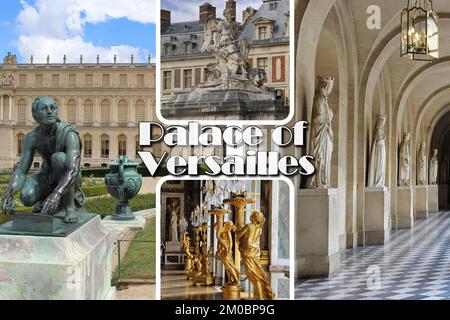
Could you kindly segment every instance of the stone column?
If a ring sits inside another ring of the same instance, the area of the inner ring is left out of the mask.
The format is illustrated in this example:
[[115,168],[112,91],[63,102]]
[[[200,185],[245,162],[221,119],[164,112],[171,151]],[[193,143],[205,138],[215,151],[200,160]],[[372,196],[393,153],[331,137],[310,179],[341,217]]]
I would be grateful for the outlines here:
[[420,186],[416,186],[415,192],[416,212],[416,219],[424,219],[428,218],[428,186],[424,185],[418,185]]
[[428,209],[429,213],[434,213],[439,211],[439,207],[438,198],[439,197],[438,193],[439,193],[437,185],[429,185],[428,188]]
[[13,123],[12,114],[13,99],[12,96],[9,96],[9,124],[12,124]]
[[296,278],[308,278],[328,276],[338,270],[340,265],[339,248],[339,221],[337,197],[337,189],[306,189],[298,191],[297,206],[298,215],[296,220],[297,226],[296,230],[297,234],[296,241]]
[[129,111],[128,122],[128,126],[132,127],[136,125],[136,118],[135,113],[136,115],[135,108],[135,103],[133,103],[133,99],[130,98],[129,103]]
[[93,125],[94,127],[98,127],[100,126],[101,116],[101,107],[100,102],[98,98],[95,98],[94,101],[94,121]]
[[83,126],[84,124],[84,106],[81,98],[78,98],[78,109],[76,123],[77,126]]
[[366,245],[385,245],[389,240],[390,235],[389,222],[389,213],[388,190],[386,187],[367,187],[365,191],[364,218],[365,242]]
[[118,100],[120,99],[113,99],[112,102],[112,111],[111,122],[111,126],[116,127],[118,126]]
[[3,118],[3,114],[4,110],[3,105],[3,95],[0,95],[0,123],[2,123],[4,119]]
[[413,194],[413,190],[411,186],[402,186],[397,188],[397,229],[411,229],[414,225],[414,217]]

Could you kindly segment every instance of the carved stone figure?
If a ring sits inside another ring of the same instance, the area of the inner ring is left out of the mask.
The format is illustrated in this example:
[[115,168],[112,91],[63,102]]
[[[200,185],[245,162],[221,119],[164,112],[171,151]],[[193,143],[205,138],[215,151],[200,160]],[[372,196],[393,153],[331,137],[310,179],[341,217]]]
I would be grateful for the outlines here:
[[200,51],[201,52],[207,52],[215,56],[218,62],[218,68],[221,74],[221,82],[222,88],[226,89],[230,88],[230,82],[233,80],[248,80],[247,58],[249,50],[247,40],[239,40],[240,32],[240,25],[233,21],[231,11],[226,8],[223,13],[225,19],[218,22],[214,18],[208,19],[205,41]]
[[233,255],[233,249],[232,251],[233,244],[233,240],[231,232],[237,230],[231,221],[227,221],[223,226],[218,236],[218,252],[221,258],[221,260],[224,266],[227,277],[227,285],[240,286],[240,272],[239,268],[235,265]]
[[374,136],[370,156],[369,170],[368,181],[368,187],[385,187],[386,156],[386,137],[385,132],[386,116],[379,116],[374,129]]
[[420,185],[426,185],[427,181],[427,162],[426,147],[426,143],[422,142],[418,153],[417,168],[417,184]]
[[[14,195],[20,192],[22,203],[28,207],[34,206],[33,213],[52,216],[64,216],[64,223],[75,223],[79,220],[77,214],[83,211],[84,195],[81,189],[81,173],[80,169],[81,147],[80,137],[73,126],[60,120],[58,116],[58,106],[52,98],[46,97],[40,97],[33,102],[32,109],[33,117],[39,125],[25,136],[21,160],[13,174],[3,202],[3,211],[8,214],[16,214],[13,201]],[[38,173],[28,176],[29,171],[36,153],[40,155],[43,161],[41,169]]]
[[410,133],[406,133],[400,145],[399,154],[399,186],[408,186],[410,183],[410,164],[411,160],[410,149]]
[[17,59],[16,55],[11,53],[12,52],[8,52],[6,56],[3,59],[3,63],[6,64],[10,65],[17,64]]
[[241,254],[243,264],[247,278],[252,283],[254,290],[254,295],[257,300],[274,300],[275,295],[270,285],[267,275],[261,265],[260,258],[260,252],[259,239],[262,233],[262,228],[265,222],[265,218],[261,212],[257,210],[254,210],[250,218],[250,222],[237,232],[236,239],[239,244],[239,250]]
[[314,156],[314,165],[316,170],[315,174],[311,177],[308,184],[310,188],[326,188],[330,187],[331,167],[331,161],[333,150],[333,146],[334,136],[332,128],[333,112],[328,104],[328,98],[332,91],[333,87],[334,79],[325,77],[318,77],[318,82],[314,98],[313,105],[311,126],[310,147],[310,153],[313,158]]
[[432,158],[430,161],[430,171],[429,175],[430,183],[431,185],[435,185],[437,184],[438,172],[438,149],[434,149]]
[[178,219],[177,215],[175,211],[172,211],[171,215],[170,228],[170,241],[174,242],[178,242]]

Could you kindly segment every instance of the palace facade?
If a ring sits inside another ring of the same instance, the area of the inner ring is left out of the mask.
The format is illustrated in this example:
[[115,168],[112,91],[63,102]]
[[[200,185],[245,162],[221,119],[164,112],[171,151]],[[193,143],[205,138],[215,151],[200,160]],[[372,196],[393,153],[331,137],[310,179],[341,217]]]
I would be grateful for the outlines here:
[[[81,56],[80,63],[60,63],[50,63],[49,57],[46,64],[34,64],[31,57],[29,64],[18,64],[15,55],[8,54],[0,65],[0,139],[2,143],[0,158],[0,170],[9,171],[19,161],[25,135],[37,125],[32,117],[31,108],[33,100],[40,96],[49,96],[54,98],[59,105],[60,118],[76,126],[82,140],[82,167],[106,167],[107,163],[121,155],[127,155],[131,159],[138,160],[138,133],[139,122],[156,120],[155,107],[156,103],[155,92],[155,65],[151,63],[135,63],[132,57],[130,63],[101,63],[98,57],[96,63],[83,63]],[[37,155],[33,166],[36,170],[41,164]]]

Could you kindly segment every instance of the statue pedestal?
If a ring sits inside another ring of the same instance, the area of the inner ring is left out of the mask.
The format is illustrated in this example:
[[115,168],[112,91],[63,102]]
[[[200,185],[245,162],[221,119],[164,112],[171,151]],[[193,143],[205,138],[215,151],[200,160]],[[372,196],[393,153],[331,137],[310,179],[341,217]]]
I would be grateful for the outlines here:
[[442,210],[446,210],[448,206],[447,202],[448,196],[448,185],[439,185],[438,188],[438,195],[439,209]]
[[305,189],[299,191],[297,201],[296,251],[296,273],[298,278],[307,278],[327,276],[338,270],[340,265],[339,248],[339,222],[337,202],[337,189]]
[[416,219],[424,219],[428,218],[428,186],[423,185],[425,186],[416,186],[415,191],[416,216]]
[[112,248],[110,231],[101,225],[100,216],[96,216],[65,237],[44,236],[0,235],[0,299],[33,300],[95,300],[111,298],[111,284]]
[[365,189],[365,210],[364,223],[365,245],[383,245],[387,243],[390,237],[389,220],[389,214],[388,191],[387,187],[369,187]]
[[413,194],[413,190],[411,186],[402,186],[397,188],[397,220],[396,218],[397,225],[397,229],[411,229],[414,225],[414,217]]
[[174,120],[210,119],[214,120],[219,118],[223,120],[276,120],[285,119],[289,113],[289,107],[284,105],[283,101],[274,99],[274,93],[268,92],[262,92],[239,89],[221,90],[198,90],[188,93],[181,93],[176,95],[168,102],[163,104],[161,111],[163,117],[167,119]]
[[437,185],[429,185],[428,188],[428,209],[429,213],[434,213],[439,211],[438,194],[439,193]]
[[167,241],[165,244],[166,247],[164,255],[164,269],[167,270],[182,270],[184,269],[185,259],[186,255],[183,253],[182,248],[182,242]]

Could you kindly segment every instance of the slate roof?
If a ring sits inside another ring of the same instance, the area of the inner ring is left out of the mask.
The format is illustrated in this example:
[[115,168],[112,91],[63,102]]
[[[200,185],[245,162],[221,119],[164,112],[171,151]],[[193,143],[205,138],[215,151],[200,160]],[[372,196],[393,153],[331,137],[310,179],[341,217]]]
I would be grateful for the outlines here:
[[[249,39],[249,43],[256,42],[260,42],[254,39],[256,28],[254,22],[261,18],[272,20],[276,21],[273,36],[273,40],[279,40],[284,39],[288,40],[283,34],[285,29],[285,25],[289,17],[285,14],[289,14],[290,9],[289,0],[264,0],[262,6],[257,10],[256,14],[252,17],[250,21],[244,29],[240,37]],[[277,8],[274,10],[270,10],[270,4],[275,2],[277,3]]]

